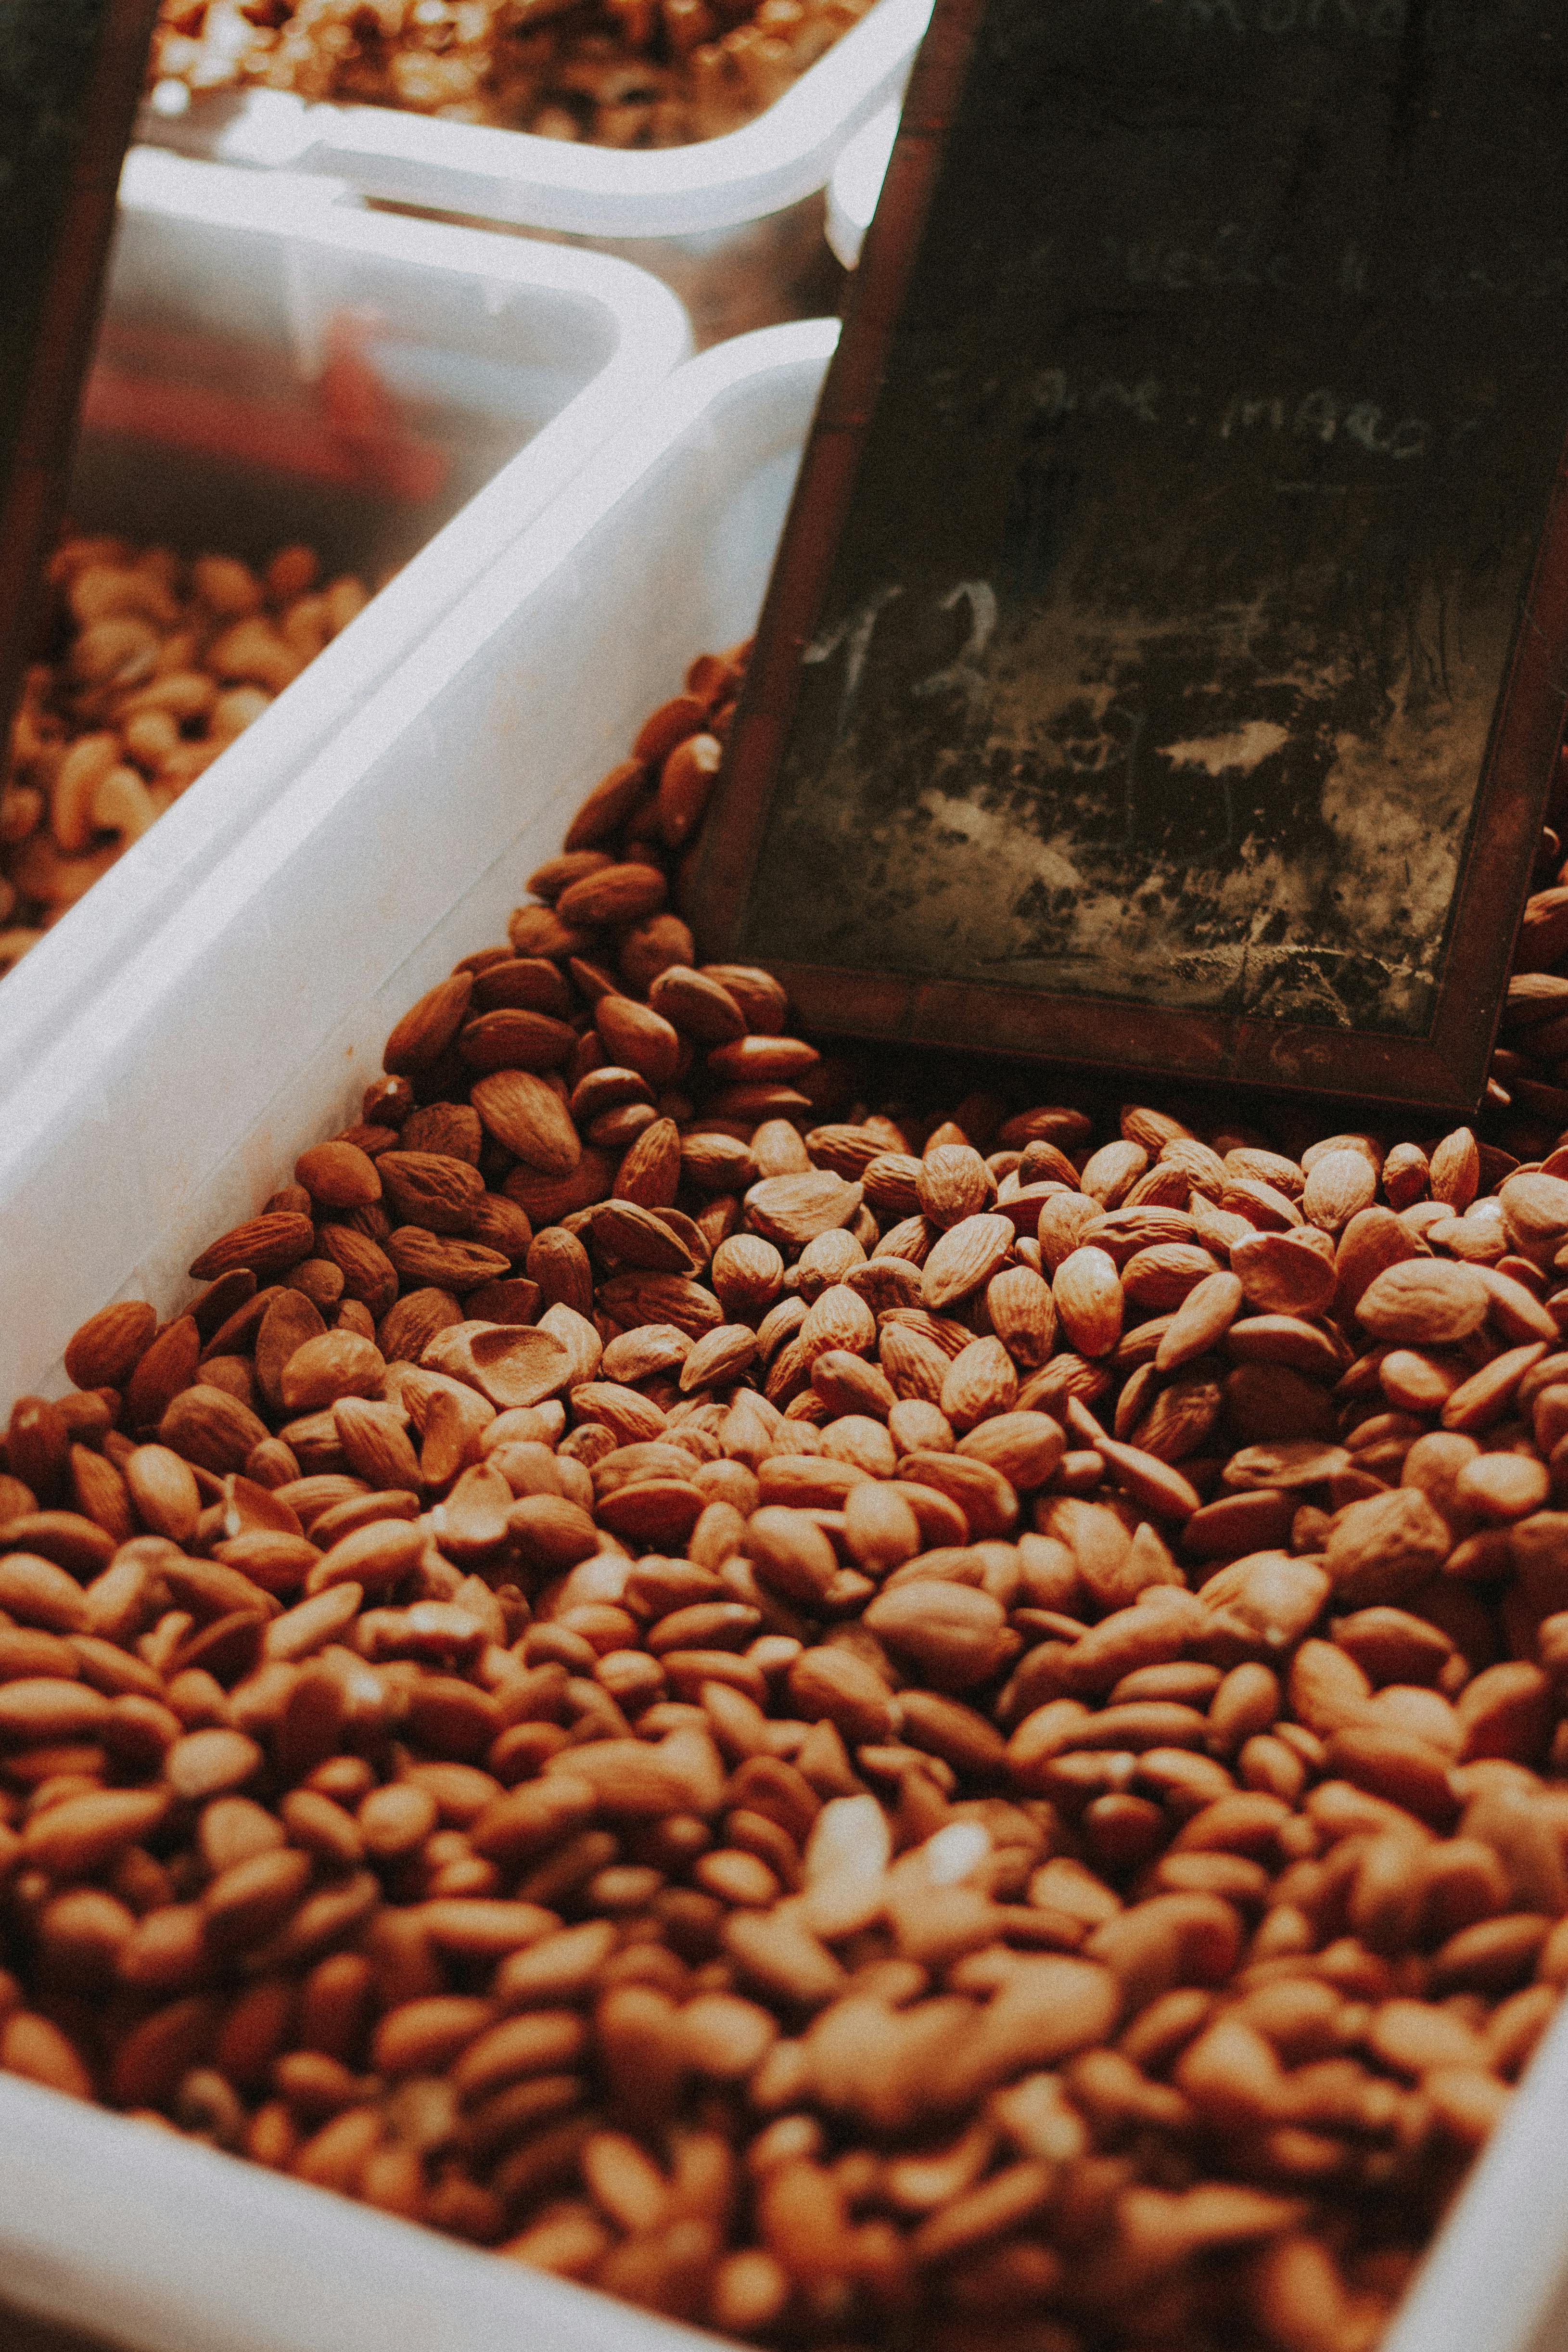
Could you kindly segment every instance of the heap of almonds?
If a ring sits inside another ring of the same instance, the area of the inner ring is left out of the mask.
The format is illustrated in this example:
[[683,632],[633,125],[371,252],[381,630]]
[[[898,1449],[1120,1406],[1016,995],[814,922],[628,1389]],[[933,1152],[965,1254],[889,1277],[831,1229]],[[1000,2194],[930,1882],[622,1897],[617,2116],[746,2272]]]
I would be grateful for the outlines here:
[[238,558],[208,553],[189,562],[166,546],[138,547],[120,537],[68,535],[52,557],[47,579],[55,599],[53,657],[28,667],[0,780],[0,974],[4,974],[243,732],[368,602],[368,591],[352,574],[321,584],[317,553],[303,545],[280,549],[259,575]]
[[164,113],[181,112],[193,92],[250,85],[294,91],[308,99],[371,103],[624,149],[673,147],[726,134],[768,107],[867,11],[873,0],[162,0],[150,68],[154,108]]
[[[1422,1142],[1341,1133],[1289,1155],[1251,1133],[1129,1106],[1107,1139],[1078,1108],[967,1097],[945,1115],[854,1099],[854,1077],[790,1034],[782,991],[760,970],[705,967],[666,898],[711,787],[745,652],[703,658],[587,803],[510,923],[396,1024],[359,1124],[302,1153],[288,1184],[194,1261],[201,1293],[168,1320],[134,1300],[107,1307],[66,1348],[71,1393],[16,1404],[0,1483],[0,2065],[675,2316],[765,2344],[925,2352],[1371,2347],[1568,1983],[1568,1153],[1524,1165],[1463,1129]],[[1555,1026],[1568,982],[1518,982],[1511,1017]]]

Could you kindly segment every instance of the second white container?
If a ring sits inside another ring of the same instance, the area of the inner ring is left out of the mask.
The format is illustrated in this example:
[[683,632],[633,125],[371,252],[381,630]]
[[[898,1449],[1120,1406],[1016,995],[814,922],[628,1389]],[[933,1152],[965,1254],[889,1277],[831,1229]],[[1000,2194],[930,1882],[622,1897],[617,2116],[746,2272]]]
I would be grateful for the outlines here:
[[[261,560],[293,539],[314,544],[328,569],[376,579],[402,565],[360,616],[0,983],[0,1094],[19,1077],[204,873],[617,425],[638,413],[691,346],[687,319],[668,289],[639,269],[593,255],[369,212],[340,182],[227,169],[138,149],[127,160],[96,364],[88,384],[68,508],[76,529]],[[320,393],[329,360],[349,351],[388,403],[379,445],[336,434]]]
[[699,347],[799,311],[790,300],[823,254],[823,190],[841,152],[861,124],[902,91],[930,14],[931,0],[883,0],[757,120],[725,136],[677,149],[638,152],[556,141],[508,130],[455,123],[388,107],[308,102],[289,93],[255,90],[203,97],[173,121],[143,108],[140,135],[231,163],[337,173],[371,197],[547,233],[634,260],[669,282],[690,310]]

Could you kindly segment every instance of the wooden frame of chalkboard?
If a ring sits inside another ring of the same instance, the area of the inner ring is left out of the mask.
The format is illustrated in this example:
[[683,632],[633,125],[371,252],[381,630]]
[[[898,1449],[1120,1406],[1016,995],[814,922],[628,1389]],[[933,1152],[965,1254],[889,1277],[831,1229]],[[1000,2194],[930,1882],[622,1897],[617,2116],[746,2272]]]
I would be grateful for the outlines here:
[[120,173],[143,81],[159,0],[11,0],[0,84],[0,140],[10,172],[0,186],[0,295],[7,327],[0,361],[0,725],[7,724],[37,619],[39,576],[60,521],[83,383],[96,335]]
[[864,963],[792,954],[776,937],[759,949],[748,916],[780,879],[767,839],[800,692],[803,657],[818,635],[841,531],[850,512],[987,0],[938,0],[808,447],[727,751],[724,777],[685,899],[704,955],[763,961],[787,984],[804,1028],[882,1041],[1036,1060],[1060,1068],[1143,1073],[1193,1084],[1254,1087],[1448,1114],[1471,1112],[1481,1097],[1520,912],[1533,863],[1563,730],[1568,676],[1568,446],[1559,457],[1446,911],[1446,931],[1429,1014],[1419,1034],[1082,994],[995,985],[942,969],[940,942],[933,940],[929,969],[904,949],[896,969]]

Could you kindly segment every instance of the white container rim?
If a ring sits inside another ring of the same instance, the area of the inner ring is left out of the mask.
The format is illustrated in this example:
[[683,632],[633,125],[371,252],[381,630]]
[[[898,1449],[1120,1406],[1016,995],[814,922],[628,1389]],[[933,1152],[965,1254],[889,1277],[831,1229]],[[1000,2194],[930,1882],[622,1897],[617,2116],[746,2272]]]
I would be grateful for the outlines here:
[[495,308],[519,292],[582,302],[598,311],[612,348],[600,370],[420,551],[262,718],[236,740],[7,976],[0,994],[0,1092],[45,1051],[74,1008],[141,943],[176,884],[185,888],[382,679],[399,653],[426,632],[625,418],[636,415],[691,350],[691,322],[669,287],[632,263],[600,254],[367,209],[343,180],[283,173],[264,175],[139,147],[127,155],[119,193],[124,209],[234,228],[442,276],[467,277]]
[[[518,131],[450,122],[389,107],[310,102],[283,92],[249,91],[211,148],[217,160],[338,173],[374,193],[561,233],[614,238],[704,235],[765,216],[824,187],[842,143],[896,87],[925,31],[933,0],[878,0],[866,15],[754,121],[717,138],[664,151],[631,152],[548,139]],[[159,137],[157,115],[143,112],[143,135]]]
[[826,234],[831,250],[846,270],[856,269],[865,236],[875,212],[899,128],[902,110],[897,104],[883,109],[862,128],[841,151],[828,185]]

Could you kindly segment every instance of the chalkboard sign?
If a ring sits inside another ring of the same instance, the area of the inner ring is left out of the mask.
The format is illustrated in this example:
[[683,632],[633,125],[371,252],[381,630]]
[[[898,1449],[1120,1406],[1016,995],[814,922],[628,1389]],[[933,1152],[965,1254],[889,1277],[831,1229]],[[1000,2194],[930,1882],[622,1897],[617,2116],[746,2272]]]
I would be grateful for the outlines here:
[[0,740],[7,723],[35,620],[37,580],[58,524],[81,385],[95,330],[120,174],[141,85],[159,0],[0,0]]
[[1568,686],[1568,546],[1560,489],[1568,397],[1568,16],[1560,0],[939,0],[777,567],[702,876],[708,952],[768,962],[817,1027],[1465,1108],[1478,1099]]

